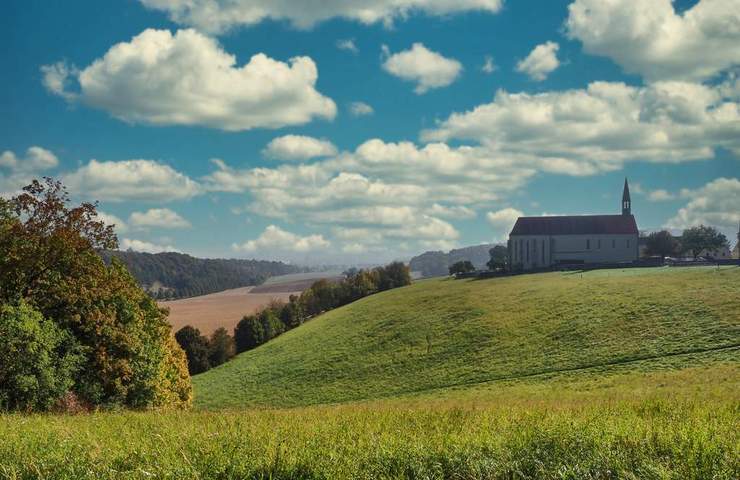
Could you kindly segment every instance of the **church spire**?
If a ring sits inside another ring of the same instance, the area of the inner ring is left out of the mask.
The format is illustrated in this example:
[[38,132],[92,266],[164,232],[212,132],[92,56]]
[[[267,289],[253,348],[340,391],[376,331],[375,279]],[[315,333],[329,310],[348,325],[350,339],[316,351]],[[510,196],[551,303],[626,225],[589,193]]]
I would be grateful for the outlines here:
[[627,178],[625,178],[623,193],[622,202],[622,215],[631,215],[631,201],[629,189],[628,182]]

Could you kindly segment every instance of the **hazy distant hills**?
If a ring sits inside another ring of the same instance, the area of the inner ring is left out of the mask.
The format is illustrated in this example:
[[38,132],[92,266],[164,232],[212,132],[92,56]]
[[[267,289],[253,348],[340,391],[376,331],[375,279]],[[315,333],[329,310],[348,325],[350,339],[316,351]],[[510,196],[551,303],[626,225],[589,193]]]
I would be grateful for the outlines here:
[[463,260],[470,260],[477,269],[486,269],[486,263],[490,260],[489,250],[494,247],[494,244],[483,244],[481,245],[473,246],[450,250],[446,253],[441,251],[429,251],[412,258],[410,262],[410,267],[411,271],[419,274],[423,277],[430,277],[448,275],[448,267],[456,262]]
[[184,254],[171,252],[154,254],[129,251],[104,251],[99,253],[108,264],[114,256],[121,260],[143,288],[157,298],[177,298],[197,296],[250,285],[258,285],[273,276],[304,272],[303,268],[275,261],[231,259],[203,259]]

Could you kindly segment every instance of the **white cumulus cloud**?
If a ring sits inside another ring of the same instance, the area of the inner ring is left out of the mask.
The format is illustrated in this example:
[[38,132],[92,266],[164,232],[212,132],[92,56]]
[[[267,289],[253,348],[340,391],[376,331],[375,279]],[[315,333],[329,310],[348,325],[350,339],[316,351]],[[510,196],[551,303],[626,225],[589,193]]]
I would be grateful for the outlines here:
[[114,226],[114,231],[118,234],[126,233],[128,230],[128,226],[125,221],[114,215],[98,210],[97,213],[98,218],[97,220],[102,222],[106,225],[110,225]]
[[559,48],[559,44],[549,41],[535,47],[526,58],[518,62],[516,69],[520,72],[524,73],[534,80],[539,81],[545,80],[550,73],[559,67],[560,63],[557,57],[557,52]]
[[123,238],[120,243],[120,250],[130,250],[147,253],[178,252],[180,251],[171,245],[162,245],[140,240],[136,239]]
[[387,72],[404,80],[416,83],[415,93],[423,94],[432,89],[448,86],[456,80],[462,71],[462,65],[455,59],[447,58],[436,52],[429,50],[421,43],[414,43],[410,49],[389,55],[383,64],[383,69]]
[[129,222],[130,225],[137,228],[150,228],[177,229],[191,228],[190,222],[172,210],[165,208],[154,208],[143,212],[134,212],[130,215]]
[[493,153],[504,157],[519,156],[521,166],[527,165],[540,171],[573,175],[587,175],[620,169],[625,162],[638,161],[673,163],[713,158],[716,147],[740,153],[740,106],[734,90],[685,82],[657,82],[644,87],[635,87],[615,82],[594,82],[584,89],[546,92],[535,94],[498,91],[492,102],[478,106],[467,112],[452,114],[435,128],[422,132],[422,139],[429,141],[472,140],[486,147]]
[[403,19],[412,13],[419,12],[431,15],[446,15],[460,12],[475,11],[498,12],[504,0],[303,0],[299,1],[291,0],[139,0],[147,7],[167,12],[171,20],[177,23],[194,26],[203,31],[221,33],[238,26],[250,26],[266,20],[285,20],[299,28],[309,28],[317,23],[334,18],[344,18],[366,24],[381,22],[390,26],[395,19]]
[[674,194],[664,189],[657,189],[648,193],[647,197],[649,201],[656,202],[669,201],[675,199],[676,197]]
[[294,135],[286,135],[273,139],[262,152],[266,157],[279,160],[307,160],[313,158],[331,156],[337,154],[337,148],[329,141],[306,136]]
[[276,252],[310,252],[326,249],[332,244],[321,235],[300,236],[282,229],[274,225],[269,225],[258,238],[246,242],[240,245],[235,243],[232,247],[236,251],[245,252],[249,253],[266,250]]
[[188,199],[201,193],[201,187],[197,182],[167,165],[151,160],[98,161],[94,159],[87,164],[74,171],[63,176],[64,183],[74,192],[97,200],[120,201],[134,200],[165,201]]
[[740,222],[740,178],[717,178],[698,189],[682,192],[682,196],[690,199],[686,205],[678,210],[675,216],[667,221],[667,226],[671,228],[682,229],[702,224],[717,227],[731,234]]
[[20,157],[11,151],[5,151],[0,154],[0,196],[11,196],[19,192],[21,188],[29,184],[35,178],[41,175],[45,172],[58,166],[59,162],[57,157],[50,151],[38,146],[33,146],[28,148],[25,155]]
[[[128,42],[117,43],[102,57],[80,71],[60,63],[43,67],[45,86],[53,93],[105,111],[126,122],[159,125],[185,125],[202,126],[230,131],[239,131],[257,128],[275,128],[306,123],[317,117],[333,120],[336,113],[335,103],[314,89],[319,74],[315,64],[310,57],[294,57],[287,63],[275,60],[261,53],[254,55],[244,66],[238,66],[235,56],[224,51],[217,41],[193,30],[179,30],[174,35],[168,30],[147,29]],[[79,93],[68,89],[71,81],[78,83]]]
[[566,30],[569,37],[581,41],[586,52],[610,58],[629,72],[638,74],[651,81],[670,79],[698,80],[709,78],[740,63],[740,0],[701,0],[685,11],[678,13],[671,0],[575,0],[569,7],[569,15],[566,21]]
[[496,211],[491,211],[486,214],[486,218],[489,224],[493,226],[496,240],[500,240],[505,239],[508,235],[519,217],[524,216],[523,212],[513,208],[506,208]]

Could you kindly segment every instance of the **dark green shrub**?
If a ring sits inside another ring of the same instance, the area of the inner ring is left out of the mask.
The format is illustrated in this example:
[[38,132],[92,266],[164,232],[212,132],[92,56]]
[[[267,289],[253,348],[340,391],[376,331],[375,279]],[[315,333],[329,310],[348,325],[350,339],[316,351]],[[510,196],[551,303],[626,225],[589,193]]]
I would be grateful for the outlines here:
[[186,355],[188,363],[188,368],[190,375],[193,375],[204,372],[211,368],[209,356],[210,352],[208,338],[202,335],[198,329],[188,325],[182,328],[175,333],[175,338]]
[[211,367],[215,367],[226,362],[236,355],[236,350],[235,343],[232,336],[230,336],[225,328],[221,327],[212,333],[209,343],[209,359]]
[[73,385],[82,360],[81,350],[72,336],[25,303],[15,306],[5,305],[0,308],[0,410],[41,411],[50,409]]

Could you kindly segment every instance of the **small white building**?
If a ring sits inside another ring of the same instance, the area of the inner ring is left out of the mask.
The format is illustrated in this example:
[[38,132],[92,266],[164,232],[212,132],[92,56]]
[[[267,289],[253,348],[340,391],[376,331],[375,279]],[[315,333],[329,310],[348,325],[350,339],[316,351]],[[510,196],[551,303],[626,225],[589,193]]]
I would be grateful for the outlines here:
[[628,184],[625,178],[622,202],[622,215],[549,216],[545,217],[519,217],[510,234],[508,243],[509,263],[513,269],[528,270],[546,268],[559,264],[628,263],[638,260],[638,245],[639,233],[635,219],[631,212],[631,203]]

